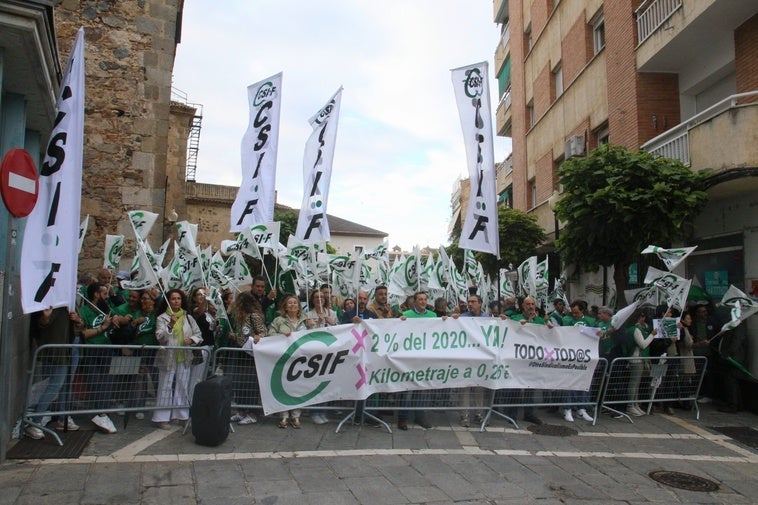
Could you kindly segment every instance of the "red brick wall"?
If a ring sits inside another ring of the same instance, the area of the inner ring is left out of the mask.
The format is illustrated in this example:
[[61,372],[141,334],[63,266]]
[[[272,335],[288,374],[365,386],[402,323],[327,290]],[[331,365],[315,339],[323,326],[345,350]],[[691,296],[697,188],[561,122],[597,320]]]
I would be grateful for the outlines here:
[[551,70],[547,65],[540,70],[540,72],[535,76],[533,84],[534,99],[535,121],[545,113],[551,104],[554,93],[551,87]]
[[524,33],[523,14],[523,5],[521,0],[509,3],[511,39],[510,37],[512,70],[511,75],[512,105],[511,109],[512,117],[512,151],[513,173],[513,200],[514,208],[526,210],[528,201],[527,196],[528,186],[526,176],[526,149],[525,136],[527,127],[526,122],[524,71],[524,60],[526,53],[524,37],[519,35]]
[[645,73],[638,76],[638,137],[641,144],[680,123],[678,74],[657,74]]
[[536,161],[535,169],[537,194],[537,204],[538,204],[549,198],[553,191],[553,159],[552,152],[548,151],[547,153]]
[[564,86],[564,90],[573,81],[592,56],[592,31],[584,20],[584,15],[582,12],[566,34],[561,43],[562,63]]
[[638,118],[636,101],[638,81],[635,62],[636,26],[633,14],[633,9],[639,0],[615,0],[604,2],[604,9],[606,45],[605,51],[607,68],[609,125],[611,143],[618,145],[622,145],[632,149],[638,149],[640,144],[637,132]]
[[[553,9],[553,0],[533,0],[530,8],[532,33],[534,38],[535,39],[545,26],[548,18]],[[509,4],[514,2],[510,2]]]
[[740,93],[758,90],[758,13],[734,31],[735,49],[736,87],[738,93]]

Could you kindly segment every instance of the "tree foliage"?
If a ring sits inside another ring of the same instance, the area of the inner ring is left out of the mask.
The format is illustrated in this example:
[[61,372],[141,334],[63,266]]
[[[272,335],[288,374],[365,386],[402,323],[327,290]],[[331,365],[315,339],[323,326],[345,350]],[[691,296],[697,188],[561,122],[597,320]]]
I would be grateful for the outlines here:
[[[476,252],[475,256],[482,265],[484,272],[494,277],[497,275],[498,268],[505,268],[510,264],[516,266],[529,257],[535,254],[537,246],[541,244],[546,239],[544,231],[536,222],[536,216],[505,206],[499,206],[498,211],[498,230],[501,258],[499,262],[493,254]],[[446,249],[460,269],[463,261],[463,251],[457,247],[461,231],[459,227],[451,232],[451,239],[454,243]]]
[[617,293],[621,295],[628,284],[628,268],[644,247],[651,244],[665,246],[684,238],[690,233],[693,220],[703,209],[707,201],[704,182],[707,174],[690,170],[679,161],[655,156],[644,151],[634,152],[622,147],[605,144],[592,151],[588,157],[571,159],[561,165],[558,172],[559,182],[563,187],[563,195],[556,207],[557,217],[565,224],[557,244],[563,261],[591,272],[602,266],[614,266]]

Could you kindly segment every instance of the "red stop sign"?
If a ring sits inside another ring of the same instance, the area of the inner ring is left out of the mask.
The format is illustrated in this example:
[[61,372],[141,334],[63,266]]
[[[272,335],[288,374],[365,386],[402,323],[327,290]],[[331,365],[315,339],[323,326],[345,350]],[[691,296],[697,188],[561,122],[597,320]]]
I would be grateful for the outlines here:
[[26,217],[31,213],[36,203],[39,190],[38,174],[36,170],[34,161],[27,151],[15,147],[7,152],[0,165],[0,193],[9,212],[15,217]]

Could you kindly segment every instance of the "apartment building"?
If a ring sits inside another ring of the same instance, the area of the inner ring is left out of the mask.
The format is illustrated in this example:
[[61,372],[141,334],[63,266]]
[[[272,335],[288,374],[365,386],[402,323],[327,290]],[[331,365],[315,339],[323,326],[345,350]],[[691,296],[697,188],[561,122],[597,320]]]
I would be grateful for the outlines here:
[[[698,219],[692,244],[700,246],[680,273],[696,279],[717,300],[730,283],[758,297],[758,140],[758,3],[748,0],[494,0],[494,21],[501,26],[502,36],[495,53],[495,70],[500,98],[496,113],[496,134],[512,138],[512,168],[509,191],[514,207],[534,214],[550,238],[543,251],[550,251],[559,228],[550,205],[559,191],[556,174],[561,162],[575,156],[583,156],[603,142],[649,151],[681,160],[693,170],[711,169],[708,206]],[[607,271],[572,280],[572,294],[598,304],[612,296],[612,273]],[[758,321],[753,318],[745,327],[758,343]],[[758,371],[758,353],[753,353],[751,370]]]

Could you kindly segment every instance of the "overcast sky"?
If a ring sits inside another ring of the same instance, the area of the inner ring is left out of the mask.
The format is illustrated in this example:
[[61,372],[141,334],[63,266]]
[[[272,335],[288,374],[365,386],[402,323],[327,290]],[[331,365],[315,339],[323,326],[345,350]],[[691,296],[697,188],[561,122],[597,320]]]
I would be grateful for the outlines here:
[[[240,142],[248,123],[247,86],[281,71],[283,75],[281,116],[276,183],[279,202],[299,209],[303,193],[303,151],[311,129],[307,122],[340,86],[344,86],[327,212],[388,233],[390,245],[404,247],[447,244],[451,192],[457,178],[468,176],[460,124],[449,70],[487,60],[490,65],[490,86],[493,117],[497,103],[497,83],[494,77],[493,56],[499,37],[491,0],[322,0],[317,2],[301,0],[260,1],[256,0],[188,0],[184,5],[182,34],[174,69],[174,86],[187,93],[189,102],[203,104],[203,116],[196,181],[238,186],[241,180]],[[495,137],[495,163],[502,161],[510,150],[509,141]]]

